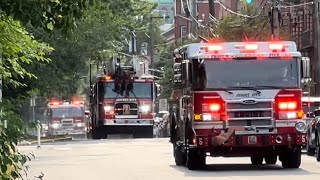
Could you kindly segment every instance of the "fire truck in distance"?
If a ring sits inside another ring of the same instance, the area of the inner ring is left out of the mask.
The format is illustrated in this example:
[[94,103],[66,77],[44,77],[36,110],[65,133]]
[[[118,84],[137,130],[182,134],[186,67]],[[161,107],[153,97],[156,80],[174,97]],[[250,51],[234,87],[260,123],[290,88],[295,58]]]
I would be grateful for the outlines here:
[[84,102],[75,98],[71,101],[71,103],[58,100],[52,100],[52,101],[48,103],[47,111],[48,127],[48,134],[49,136],[60,135],[81,135],[86,136],[87,132],[87,119],[85,115],[85,113]]
[[172,92],[170,111],[171,142],[174,148],[174,156],[176,165],[185,165],[190,169],[199,169],[205,167],[207,155],[214,157],[220,156],[225,157],[250,157],[252,164],[275,164],[279,158],[284,168],[299,168],[301,161],[301,149],[303,137],[307,126],[303,118],[302,104],[301,100],[302,94],[301,78],[309,78],[310,72],[310,58],[301,57],[301,53],[297,51],[296,43],[289,41],[278,41],[276,42],[236,42],[214,43],[198,43],[186,45],[174,51],[174,78],[175,86]]
[[107,138],[108,135],[115,134],[128,134],[133,135],[134,138],[138,138],[142,137],[149,138],[153,138],[153,126],[154,122],[153,118],[154,108],[154,104],[157,94],[156,86],[153,77],[137,70],[146,68],[136,68],[142,64],[137,61],[132,61],[131,65],[127,66],[121,65],[120,58],[113,58],[112,68],[108,74],[106,69],[103,74],[97,75],[97,81],[93,85],[91,92],[91,123],[92,127],[91,134],[93,139],[100,139]]

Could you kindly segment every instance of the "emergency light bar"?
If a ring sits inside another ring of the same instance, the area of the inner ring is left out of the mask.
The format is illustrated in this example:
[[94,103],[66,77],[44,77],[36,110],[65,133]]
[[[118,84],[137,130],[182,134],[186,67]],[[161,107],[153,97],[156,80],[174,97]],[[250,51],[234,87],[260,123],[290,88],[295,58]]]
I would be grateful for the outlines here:
[[49,102],[48,105],[51,106],[55,106],[60,105],[63,103],[61,101],[57,100],[53,100]]
[[258,57],[265,57],[263,58],[272,57],[301,57],[301,53],[297,49],[296,42],[290,41],[276,42],[228,42],[215,44],[211,43],[198,43],[190,44],[184,47],[181,51],[186,54],[186,58],[225,58]]

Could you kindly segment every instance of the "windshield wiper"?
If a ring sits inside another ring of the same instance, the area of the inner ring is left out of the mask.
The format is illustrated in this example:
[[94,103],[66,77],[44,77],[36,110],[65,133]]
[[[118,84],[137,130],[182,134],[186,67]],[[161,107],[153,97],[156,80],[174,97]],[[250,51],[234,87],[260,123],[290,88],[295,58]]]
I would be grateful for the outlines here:
[[249,89],[247,90],[252,90],[256,92],[260,95],[261,93],[262,92],[256,89],[258,87],[254,86],[229,86],[226,88],[238,89],[245,90]]

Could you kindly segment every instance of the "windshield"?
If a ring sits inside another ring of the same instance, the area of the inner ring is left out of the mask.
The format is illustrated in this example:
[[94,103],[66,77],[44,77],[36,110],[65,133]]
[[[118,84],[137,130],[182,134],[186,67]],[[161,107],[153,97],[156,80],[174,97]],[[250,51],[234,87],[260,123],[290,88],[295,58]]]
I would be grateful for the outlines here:
[[[129,97],[134,98],[152,98],[152,83],[150,82],[136,82],[134,83],[133,84],[133,92],[129,92]],[[114,87],[114,83],[105,83],[105,93],[104,97],[107,98],[121,98],[125,97],[120,95],[122,94],[117,94],[117,93],[113,91]]]
[[61,107],[59,108],[53,108],[51,109],[52,113],[52,117],[60,118],[71,117],[82,117],[84,112],[84,109],[81,107]]
[[227,61],[215,60],[205,60],[202,65],[199,66],[199,79],[196,81],[201,84],[203,88],[217,88],[240,87],[249,87],[265,86],[288,87],[298,87],[298,80],[297,61],[295,60],[270,59],[260,60],[240,59],[242,60],[231,60]]

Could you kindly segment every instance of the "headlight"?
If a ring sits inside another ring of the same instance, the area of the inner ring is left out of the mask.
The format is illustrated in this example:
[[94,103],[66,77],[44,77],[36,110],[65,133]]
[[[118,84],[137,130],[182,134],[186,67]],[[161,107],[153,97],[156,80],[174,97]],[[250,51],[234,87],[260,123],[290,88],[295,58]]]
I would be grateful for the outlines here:
[[113,107],[111,106],[104,106],[104,110],[107,112],[112,110]]
[[56,129],[59,128],[60,124],[58,123],[53,123],[52,126],[52,128]]
[[211,114],[203,114],[203,120],[206,121],[211,121],[212,117],[211,118]]
[[300,121],[296,123],[295,127],[297,131],[301,133],[305,133],[307,128],[306,123],[304,121]]
[[141,112],[145,113],[150,111],[150,105],[141,105],[140,108]]
[[82,123],[77,123],[76,126],[78,127],[82,127],[86,124]]

